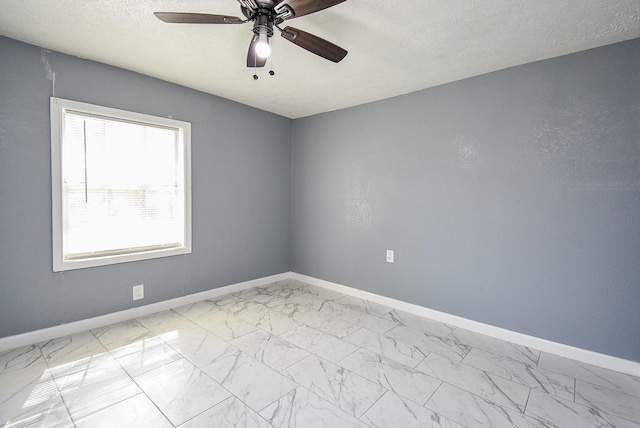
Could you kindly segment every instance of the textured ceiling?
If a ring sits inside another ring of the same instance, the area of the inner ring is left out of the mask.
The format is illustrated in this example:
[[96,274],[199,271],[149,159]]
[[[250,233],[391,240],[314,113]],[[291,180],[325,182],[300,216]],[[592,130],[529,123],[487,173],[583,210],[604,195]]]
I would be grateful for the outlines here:
[[246,68],[246,55],[251,36],[251,25],[209,25],[165,24],[153,16],[154,11],[209,13],[242,16],[238,2],[233,0],[0,0],[0,34],[50,49],[124,68],[196,89],[291,118],[297,118],[378,100],[517,65],[640,37],[640,0],[350,0],[320,12],[291,20],[286,23],[326,39],[350,51],[342,62],[335,64],[309,53],[276,35],[273,42],[272,66],[276,76],[268,76],[269,66],[258,70],[259,80],[253,81],[254,70]]

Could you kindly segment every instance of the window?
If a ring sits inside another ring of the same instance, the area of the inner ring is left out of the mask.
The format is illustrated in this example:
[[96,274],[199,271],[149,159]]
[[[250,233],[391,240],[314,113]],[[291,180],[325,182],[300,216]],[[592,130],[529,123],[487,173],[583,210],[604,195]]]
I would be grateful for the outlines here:
[[191,253],[190,127],[190,123],[97,106],[53,97],[51,101],[52,165],[53,271],[60,271]]

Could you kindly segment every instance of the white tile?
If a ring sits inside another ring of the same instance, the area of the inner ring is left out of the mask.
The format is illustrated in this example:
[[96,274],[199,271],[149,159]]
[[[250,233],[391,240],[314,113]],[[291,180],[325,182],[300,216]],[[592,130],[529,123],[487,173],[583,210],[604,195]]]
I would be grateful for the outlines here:
[[2,352],[0,352],[0,375],[13,371],[40,365],[44,368],[45,365],[43,356],[38,346],[34,344],[32,345],[26,346]]
[[176,312],[191,320],[200,316],[206,315],[210,313],[219,311],[221,309],[212,302],[205,300],[181,306],[173,309]]
[[425,355],[432,352],[460,362],[466,355],[470,348],[451,339],[438,336],[414,328],[401,325],[394,328],[386,333],[385,336],[394,339],[413,345],[422,351]]
[[269,307],[276,304],[281,303],[285,301],[289,298],[295,295],[286,295],[284,296],[280,294],[276,293],[269,293],[262,291],[250,297],[246,297],[247,300],[256,303]]
[[181,425],[180,428],[199,428],[204,427],[227,428],[272,428],[272,426],[263,418],[235,397],[230,397],[224,401]]
[[16,423],[23,420],[31,420],[33,416],[41,413],[45,414],[55,407],[64,404],[52,377],[44,366],[39,365],[11,371],[0,375],[0,425],[7,421],[12,421]]
[[241,316],[241,315],[261,308],[265,308],[265,305],[257,302],[242,300],[240,300],[234,304],[226,306],[224,310],[235,316]]
[[436,354],[430,354],[415,368],[431,376],[487,399],[508,408],[523,412],[529,395],[530,388],[488,373],[465,364],[454,361]]
[[[74,426],[73,422],[64,404],[54,405],[39,412],[30,414],[24,414],[20,416],[14,417],[7,421],[5,421],[3,427],[8,428],[28,428],[45,427],[68,428],[73,428]],[[3,424],[2,420],[0,420],[0,424]]]
[[63,378],[72,379],[72,375],[76,373],[80,373],[80,375],[85,377],[89,375],[95,376],[99,376],[103,373],[111,371],[118,371],[122,369],[114,357],[108,351],[100,354],[90,356],[54,366],[48,371],[58,382],[61,387],[65,386]]
[[308,356],[309,352],[271,334],[262,330],[256,330],[234,340],[230,343],[249,355],[277,371],[281,371],[286,368]]
[[[286,299],[279,299],[266,303],[265,306],[269,309],[280,313],[291,318],[292,318],[299,314],[312,310],[313,304],[309,302],[300,301],[296,302],[291,301]],[[321,300],[322,303],[326,302],[325,300]]]
[[544,353],[400,311],[296,281],[284,281],[77,334],[0,353],[0,426],[73,426],[71,415],[78,426],[113,426],[113,420],[123,426],[205,426],[266,428],[273,427],[376,427],[401,426],[531,428],[597,427],[640,428],[640,382],[639,378]]
[[164,343],[164,342],[161,336],[151,336],[151,337],[139,340],[123,346],[115,348],[110,349],[111,356],[118,358],[134,353],[144,351],[153,347]]
[[466,364],[484,371],[527,386],[559,397],[564,399],[573,400],[574,396],[574,387],[575,381],[573,378],[555,373],[538,367],[525,364],[519,361],[513,360],[507,357],[477,348],[473,348],[467,355],[463,361]]
[[393,321],[361,311],[355,310],[337,302],[329,302],[321,308],[320,312],[325,315],[331,317],[359,326],[378,333],[384,333],[397,326],[397,324]]
[[325,288],[312,285],[306,284],[303,289],[306,294],[319,298],[326,300],[335,300],[341,298],[345,296],[345,294],[332,290]]
[[267,291],[267,286],[263,286],[259,287],[254,287],[249,289],[243,290],[239,292],[233,293],[233,295],[241,299],[249,301],[256,301],[262,296],[268,296],[270,297],[274,294]]
[[468,330],[457,328],[448,336],[455,341],[468,347],[476,347],[509,357],[527,364],[536,365],[540,356],[540,351],[488,336]]
[[633,422],[602,412],[600,412],[595,409],[550,395],[536,390],[532,390],[526,409],[526,414],[547,421],[556,426],[561,427],[600,428],[640,428],[640,424]]
[[300,308],[301,312],[305,312],[307,310],[313,310],[318,311],[330,300],[313,295],[309,294],[297,294],[290,297],[283,299],[277,300],[267,303],[267,307],[272,308],[280,306],[286,304],[291,305],[291,304],[295,305]]
[[418,405],[411,401],[402,398],[392,392],[387,392],[375,405],[371,407],[361,419],[364,422],[375,428],[400,427],[405,428],[466,428],[461,425],[446,418],[430,410]]
[[358,418],[387,391],[377,383],[368,380],[344,368],[314,355],[310,356],[288,368],[282,373],[312,392],[350,414]]
[[175,351],[172,347],[165,343],[161,343],[138,352],[131,353],[116,359],[129,375],[134,377],[174,362],[182,358],[182,355]]
[[451,385],[443,383],[425,406],[441,415],[462,425],[470,428],[481,427],[504,428],[577,428],[581,425],[551,425],[537,419],[524,415],[518,411],[507,408]]
[[576,386],[575,402],[584,405],[601,410],[601,411],[640,423],[640,398],[581,381],[577,379]]
[[392,311],[391,307],[386,306],[373,302],[363,299],[358,298],[351,296],[346,295],[335,301],[352,309],[367,313],[381,317],[387,314]]
[[160,312],[148,315],[137,319],[140,323],[154,333],[158,335],[179,330],[182,330],[195,327],[195,325],[192,321],[176,312],[172,310],[166,310]]
[[355,351],[357,347],[343,340],[337,338],[333,336],[311,328],[306,326],[301,326],[283,334],[282,333],[281,338],[299,347],[328,360],[334,362],[338,361],[347,355]]
[[240,318],[231,314],[223,310],[215,313],[211,313],[194,319],[196,323],[223,339],[229,341],[241,336],[249,332],[256,330],[257,327],[248,323]]
[[216,335],[201,327],[192,328],[181,332],[174,337],[167,339],[166,343],[171,347],[198,367],[202,368],[224,357],[239,353],[238,349]]
[[363,328],[344,338],[344,340],[359,347],[364,348],[400,363],[410,367],[414,367],[425,358],[426,354],[416,347],[410,344],[372,332]]
[[83,332],[46,341],[38,344],[49,367],[81,359],[106,352],[106,348],[100,343],[90,331]]
[[431,396],[442,382],[439,380],[407,366],[396,362],[364,349],[360,349],[339,361],[339,365],[369,380],[377,383],[383,387],[407,399],[411,400],[422,406]]
[[298,387],[269,406],[259,413],[276,428],[322,427],[341,428],[368,428],[367,425],[330,403],[314,394],[302,387]]
[[117,364],[113,364],[115,360],[108,354],[101,356],[88,358],[84,365],[76,364],[65,373],[54,374],[55,381],[60,391],[71,416],[75,421],[90,414],[133,396],[141,392],[128,374]]
[[456,328],[447,324],[396,309],[394,309],[384,317],[396,323],[397,325],[414,328],[424,333],[440,337],[446,337]]
[[143,374],[135,378],[135,379],[145,393],[174,425],[178,425],[194,417],[231,396],[229,392],[199,369],[185,359],[182,359]]
[[132,427],[141,428],[145,427],[154,428],[172,428],[173,426],[151,401],[146,395],[141,393],[98,411],[76,421],[76,428],[111,428],[116,424],[122,427]]
[[292,317],[281,312],[264,307],[262,307],[252,311],[246,312],[239,315],[240,318],[250,324],[276,335],[279,335],[300,326],[300,323],[296,322]]
[[136,320],[132,319],[126,321],[91,330],[97,339],[109,350],[120,348],[139,341],[151,338],[155,335]]
[[209,303],[214,305],[220,309],[225,309],[236,305],[245,301],[241,298],[234,294],[228,294],[214,298],[205,300]]
[[265,286],[253,288],[242,294],[245,299],[252,301],[265,301],[265,297],[287,298],[305,293],[306,284],[292,280],[286,280],[284,281],[279,281]]
[[591,365],[555,355],[546,353],[542,353],[538,365],[539,367],[593,384],[638,397],[640,397],[640,377],[637,377]]
[[335,317],[329,316],[314,310],[312,310],[298,315],[294,317],[295,321],[337,337],[342,338],[358,330],[360,327]]
[[291,380],[250,356],[244,353],[234,356],[227,357],[204,368],[205,372],[255,411],[259,411],[298,386]]

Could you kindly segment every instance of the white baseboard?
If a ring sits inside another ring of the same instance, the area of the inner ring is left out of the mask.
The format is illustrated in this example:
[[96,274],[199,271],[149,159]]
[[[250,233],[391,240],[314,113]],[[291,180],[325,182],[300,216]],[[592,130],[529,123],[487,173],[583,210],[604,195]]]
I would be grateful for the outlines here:
[[627,360],[563,344],[512,331],[438,311],[339,284],[292,272],[290,278],[303,282],[374,302],[417,315],[469,330],[524,346],[596,366],[640,377],[640,363]]
[[91,318],[17,335],[0,338],[0,352],[28,345],[101,327],[154,313],[207,299],[213,298],[230,293],[240,291],[258,286],[261,286],[291,278],[290,272],[284,273],[221,287],[164,301],[125,310]]
[[288,279],[296,280],[374,302],[448,324],[542,351],[600,367],[640,377],[640,363],[619,358],[519,333],[413,304],[316,278],[292,272],[284,273],[230,285],[168,300],[104,315],[22,334],[0,338],[0,352],[116,323],[227,294]]

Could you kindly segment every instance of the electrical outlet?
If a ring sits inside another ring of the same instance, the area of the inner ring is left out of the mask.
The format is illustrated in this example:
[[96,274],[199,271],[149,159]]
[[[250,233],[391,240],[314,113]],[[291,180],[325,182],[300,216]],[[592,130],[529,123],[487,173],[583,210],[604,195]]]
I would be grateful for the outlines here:
[[389,263],[394,263],[394,251],[392,250],[387,250],[386,253],[386,261]]
[[144,298],[144,285],[142,284],[138,285],[133,286],[133,300],[139,300]]

